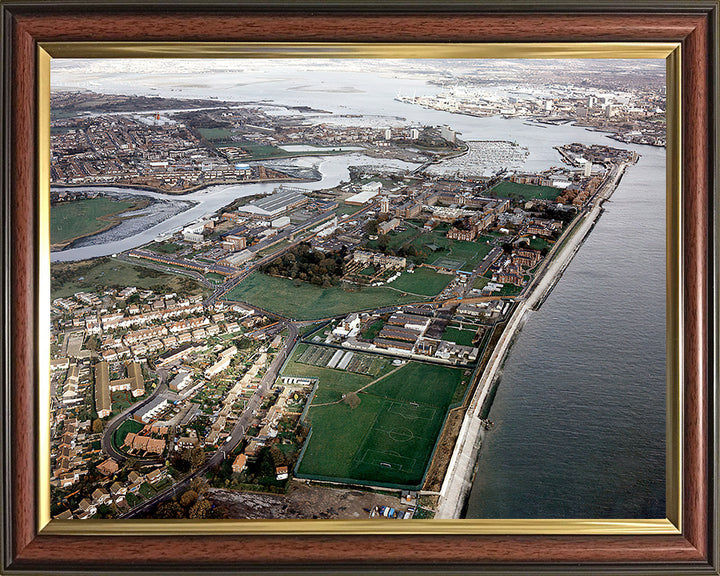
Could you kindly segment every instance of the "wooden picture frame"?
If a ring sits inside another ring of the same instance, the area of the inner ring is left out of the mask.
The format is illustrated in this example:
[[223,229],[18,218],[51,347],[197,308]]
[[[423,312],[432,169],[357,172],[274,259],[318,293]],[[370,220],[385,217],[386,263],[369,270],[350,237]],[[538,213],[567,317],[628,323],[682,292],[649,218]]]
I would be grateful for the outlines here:
[[[674,1],[635,2],[630,9],[620,2],[608,1],[589,7],[580,3],[554,2],[510,5],[490,2],[479,5],[451,2],[440,7],[426,3],[371,4],[262,2],[158,3],[13,0],[2,3],[2,95],[3,287],[3,375],[2,398],[3,572],[9,574],[80,572],[94,573],[193,572],[204,573],[369,572],[416,573],[649,573],[718,574],[717,439],[717,280],[716,211],[717,179],[718,1]],[[459,43],[464,42],[664,42],[681,44],[681,204],[679,211],[682,243],[680,333],[682,395],[679,418],[682,424],[681,516],[678,530],[649,533],[527,533],[523,529],[474,535],[450,525],[436,533],[413,533],[412,528],[389,535],[326,529],[297,533],[287,530],[197,535],[192,526],[176,526],[174,530],[127,534],[121,520],[100,536],[82,532],[62,533],[44,527],[36,487],[46,466],[36,454],[45,433],[38,421],[37,395],[42,375],[37,335],[42,321],[36,309],[40,296],[38,235],[40,155],[49,154],[38,117],[39,87],[48,80],[38,73],[44,43],[153,42],[231,42]]]

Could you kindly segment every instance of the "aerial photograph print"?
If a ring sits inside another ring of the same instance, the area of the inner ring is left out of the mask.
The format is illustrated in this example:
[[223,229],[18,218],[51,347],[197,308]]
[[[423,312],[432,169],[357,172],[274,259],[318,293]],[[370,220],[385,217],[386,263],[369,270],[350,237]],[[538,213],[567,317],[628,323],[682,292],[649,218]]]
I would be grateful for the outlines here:
[[665,59],[369,59],[355,58],[101,59],[56,58],[51,61],[50,124],[50,512],[53,519],[339,519],[377,522],[422,519],[664,519],[666,515],[666,65]]

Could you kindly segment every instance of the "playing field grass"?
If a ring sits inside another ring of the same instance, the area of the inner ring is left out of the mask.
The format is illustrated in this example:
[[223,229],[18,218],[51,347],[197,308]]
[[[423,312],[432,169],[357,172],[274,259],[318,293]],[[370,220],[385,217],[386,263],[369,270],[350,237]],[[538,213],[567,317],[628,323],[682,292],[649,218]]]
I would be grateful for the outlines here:
[[277,147],[270,145],[259,144],[251,141],[241,141],[238,145],[249,154],[251,158],[264,158],[276,156],[284,156],[289,153]]
[[408,362],[400,370],[393,372],[360,394],[370,394],[404,402],[412,402],[439,407],[446,407],[449,403],[456,388],[462,380],[463,370],[440,365],[415,362]]
[[391,401],[384,401],[359,449],[354,455],[349,472],[349,477],[372,483],[376,482],[404,485],[420,488],[427,464],[444,419],[444,411],[431,406],[414,405]]
[[112,225],[116,220],[113,216],[139,205],[139,201],[127,200],[117,200],[110,198],[101,197],[97,198],[76,200],[71,202],[57,204],[51,207],[50,213],[51,217],[51,244],[61,244],[88,235],[96,233]]
[[477,276],[474,281],[472,287],[472,288],[477,289],[481,289],[483,288],[489,283],[490,279],[482,276]]
[[554,200],[559,195],[561,191],[554,187],[523,184],[507,181],[502,181],[490,190],[489,194],[505,198],[519,198],[528,200],[537,198],[538,199]]
[[175,275],[128,263],[120,260],[105,257],[96,259],[74,262],[56,262],[51,264],[51,295],[53,299],[60,297],[67,297],[82,291],[93,291],[101,287],[124,288],[130,286],[155,290],[161,292],[174,292],[194,294],[204,293],[206,289],[194,280],[186,276]]
[[448,284],[453,277],[448,274],[440,274],[431,269],[422,267],[417,267],[412,274],[406,271],[402,273],[400,277],[387,285],[387,286],[416,294],[427,296],[434,296],[441,292]]
[[472,346],[473,339],[475,334],[475,330],[462,330],[450,327],[447,327],[442,335],[442,339],[446,341],[454,342],[459,345],[464,346]]
[[345,400],[323,406],[329,396],[322,389],[328,385],[337,394],[338,380],[321,374],[317,391],[307,415],[307,421],[313,428],[296,471],[298,476],[354,482],[373,485],[389,485],[416,489],[420,487],[429,460],[449,406],[454,397],[461,397],[469,378],[463,378],[463,370],[443,366],[409,362],[399,369],[394,368],[357,395],[360,403],[353,408]]
[[[485,243],[490,238],[482,236],[471,242],[448,239],[443,231],[435,231],[423,233],[412,241],[412,244],[428,253],[424,263],[440,265],[443,259],[457,263],[462,271],[472,271],[482,259],[492,250],[492,245]],[[436,247],[433,251],[430,246]]]
[[270,276],[260,273],[254,273],[226,295],[225,299],[249,303],[290,318],[301,320],[316,319],[345,314],[350,312],[421,301],[422,297],[404,294],[386,287],[364,287],[346,291],[341,287],[322,288],[305,282],[296,287],[292,280]]

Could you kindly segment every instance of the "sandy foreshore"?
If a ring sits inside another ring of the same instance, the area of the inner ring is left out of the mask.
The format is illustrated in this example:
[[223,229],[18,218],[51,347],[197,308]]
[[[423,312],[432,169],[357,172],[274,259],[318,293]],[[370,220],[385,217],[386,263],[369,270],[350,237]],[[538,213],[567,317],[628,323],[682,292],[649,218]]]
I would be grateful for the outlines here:
[[564,271],[602,213],[602,205],[613,193],[628,164],[624,163],[614,168],[598,193],[590,210],[579,216],[560,238],[549,255],[548,263],[525,299],[521,300],[507,324],[483,372],[467,411],[440,491],[440,497],[435,517],[439,519],[453,519],[460,518],[471,488],[484,428],[480,415],[489,393],[517,333],[522,327],[529,311],[542,302]]

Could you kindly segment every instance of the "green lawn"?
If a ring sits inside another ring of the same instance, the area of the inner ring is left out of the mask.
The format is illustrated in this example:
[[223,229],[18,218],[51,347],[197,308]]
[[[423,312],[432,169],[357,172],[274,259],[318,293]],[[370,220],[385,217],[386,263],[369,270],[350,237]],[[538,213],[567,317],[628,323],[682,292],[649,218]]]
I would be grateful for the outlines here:
[[152,242],[144,247],[151,251],[161,254],[174,254],[183,248],[181,245],[171,242],[164,241],[166,242]]
[[141,203],[135,200],[117,200],[110,198],[101,197],[99,198],[85,199],[62,203],[52,206],[50,211],[51,219],[51,244],[61,244],[77,238],[96,233],[116,223],[118,219],[113,217],[122,212],[132,209]]
[[215,148],[219,150],[226,147],[237,147],[241,148],[248,153],[247,159],[265,158],[275,156],[282,156],[290,154],[278,147],[270,145],[259,144],[249,140],[242,139],[234,139],[237,134],[234,130],[223,128],[199,128],[198,131],[205,139],[212,143]]
[[472,342],[476,331],[475,329],[469,330],[462,330],[450,327],[447,327],[443,334],[442,339],[446,341],[450,341],[462,346],[473,346]]
[[393,400],[398,400],[406,402],[414,402],[444,408],[449,404],[455,390],[462,380],[462,370],[441,365],[420,363],[410,361],[401,368],[371,386],[360,394],[370,394]]
[[362,338],[369,340],[373,340],[379,334],[383,327],[385,323],[382,319],[378,319],[361,332]]
[[[410,227],[403,231],[393,231],[387,234],[388,240],[388,246],[394,250],[396,250],[414,238],[419,234],[418,230],[412,227]],[[374,251],[378,250],[379,240],[370,240],[364,245],[369,249]]]
[[410,362],[358,394],[359,404],[353,407],[344,402],[322,406],[317,399],[325,387],[337,387],[337,382],[328,375],[321,375],[317,393],[306,418],[313,429],[298,467],[298,476],[354,482],[362,484],[399,486],[417,489],[422,483],[427,465],[451,401],[463,392],[466,386],[461,369]]
[[427,296],[434,296],[440,293],[448,284],[453,277],[448,274],[440,274],[429,268],[420,267],[415,269],[413,273],[403,272],[400,277],[387,285],[391,287],[416,294]]
[[[392,232],[387,235],[389,248],[397,252],[402,246],[412,246],[426,253],[426,257],[420,263],[432,264],[441,258],[457,261],[462,264],[461,269],[465,271],[471,271],[492,248],[485,240],[492,240],[491,236],[480,236],[474,242],[459,241],[448,239],[446,234],[449,227],[445,225],[440,225],[431,231],[424,231],[411,227],[401,232]],[[364,247],[374,251],[379,249],[379,240],[367,241]]]
[[488,278],[481,276],[477,276],[473,282],[472,288],[477,289],[481,289],[485,287],[488,283],[490,281]]
[[492,188],[489,192],[489,194],[505,198],[516,198],[528,200],[533,199],[539,199],[554,200],[559,195],[561,191],[554,187],[523,184],[507,181],[502,181]]
[[205,292],[205,288],[192,279],[185,276],[176,275],[136,265],[108,257],[76,262],[56,262],[51,264],[51,295],[53,299],[60,297],[67,297],[82,291],[94,291],[101,287],[124,288],[130,286],[166,292],[177,292],[183,294],[197,294]]
[[355,287],[346,290],[341,287],[322,288],[305,282],[296,287],[293,280],[275,277],[255,272],[225,296],[226,300],[246,302],[285,316],[300,320],[316,319],[345,314],[349,312],[420,301],[424,299],[417,296],[406,295],[386,287]]
[[130,393],[126,391],[116,392],[111,393],[112,403],[112,413],[117,414],[121,412],[132,405],[134,400],[130,394]]
[[335,212],[339,217],[346,214],[348,215],[352,215],[358,212],[364,208],[364,206],[348,205],[343,204],[338,207]]
[[530,238],[529,248],[536,250],[542,250],[546,248],[549,249],[552,245],[546,240],[540,237]]
[[514,285],[515,284],[505,283],[499,292],[494,293],[497,296],[514,296],[520,293],[522,287]]
[[239,143],[233,145],[237,145],[250,154],[250,158],[264,158],[276,156],[285,156],[289,153],[277,147],[270,145],[265,145],[243,140]]
[[323,383],[322,387],[318,387],[313,401],[313,405],[342,400],[342,395],[357,390],[370,382],[375,378],[360,374],[301,363],[296,361],[309,345],[301,343],[297,345],[290,360],[286,364],[281,375],[290,376],[299,376],[317,378]]
[[[485,243],[490,237],[481,236],[472,242],[448,239],[443,231],[436,230],[422,234],[413,240],[412,244],[428,253],[423,263],[432,264],[441,259],[453,260],[463,264],[459,268],[464,271],[470,271],[492,250],[492,245]],[[430,246],[436,246],[434,251]]]
[[144,482],[139,489],[139,493],[147,499],[153,497],[156,493],[155,489],[148,483]]
[[136,433],[143,429],[143,425],[135,420],[129,419],[122,423],[115,432],[113,439],[113,442],[117,448],[121,448],[123,444],[125,438],[128,433]]
[[359,441],[366,437],[377,414],[387,401],[377,397],[364,398],[358,407],[353,410],[348,405],[343,403],[311,408],[308,414],[308,420],[312,427],[312,432],[298,469],[299,473],[305,475],[319,475],[331,477],[349,478],[352,465]]

